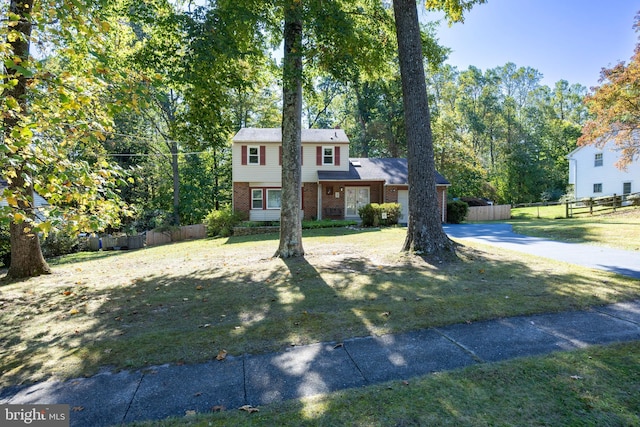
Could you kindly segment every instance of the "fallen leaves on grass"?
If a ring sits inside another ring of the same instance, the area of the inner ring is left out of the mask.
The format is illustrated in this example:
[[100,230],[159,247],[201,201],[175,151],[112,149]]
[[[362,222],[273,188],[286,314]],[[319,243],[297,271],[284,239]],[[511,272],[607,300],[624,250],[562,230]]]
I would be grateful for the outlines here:
[[251,405],[244,405],[240,407],[239,410],[245,411],[249,413],[259,412],[259,409],[254,407]]
[[212,412],[224,412],[226,409],[226,407],[222,405],[216,405],[211,408]]
[[228,352],[227,351],[223,349],[222,351],[221,349],[216,357],[216,360],[221,361],[225,360],[227,356]]

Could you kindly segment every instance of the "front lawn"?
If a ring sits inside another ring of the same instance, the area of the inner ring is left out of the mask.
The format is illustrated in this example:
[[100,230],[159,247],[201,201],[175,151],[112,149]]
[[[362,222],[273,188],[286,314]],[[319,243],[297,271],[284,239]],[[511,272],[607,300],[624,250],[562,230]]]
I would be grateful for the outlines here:
[[560,208],[564,210],[564,206],[545,206],[538,208],[522,208],[512,209],[512,219],[508,222],[513,224],[515,232],[527,235],[574,243],[587,243],[635,251],[640,250],[640,207],[627,207],[611,213],[589,216],[576,217],[567,219],[558,214]]
[[286,347],[322,341],[339,341],[350,337],[408,331],[428,327],[534,313],[582,309],[589,306],[639,298],[640,281],[476,244],[459,248],[460,262],[432,265],[418,257],[399,253],[406,231],[400,228],[365,231],[336,228],[304,231],[305,258],[286,260],[272,258],[278,243],[277,234],[185,242],[135,251],[86,254],[56,260],[53,275],[0,285],[0,342],[0,385],[18,384],[52,377],[69,378],[94,374],[103,366],[119,369],[134,369],[162,363],[195,363],[213,359],[223,348],[232,355],[277,351]]

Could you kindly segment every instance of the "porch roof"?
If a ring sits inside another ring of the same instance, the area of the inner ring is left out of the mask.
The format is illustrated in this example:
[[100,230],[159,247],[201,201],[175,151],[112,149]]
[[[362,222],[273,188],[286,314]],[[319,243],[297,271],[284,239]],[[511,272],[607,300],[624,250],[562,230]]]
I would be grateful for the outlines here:
[[[383,181],[387,185],[408,185],[408,173],[407,160],[402,158],[351,158],[349,161],[349,171],[318,171],[318,181]],[[442,185],[447,186],[451,184],[441,175],[436,170],[436,185]]]

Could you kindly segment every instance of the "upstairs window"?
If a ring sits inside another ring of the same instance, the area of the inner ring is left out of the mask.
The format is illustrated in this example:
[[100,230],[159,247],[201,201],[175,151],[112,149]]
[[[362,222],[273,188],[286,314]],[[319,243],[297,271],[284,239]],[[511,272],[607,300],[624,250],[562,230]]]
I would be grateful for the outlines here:
[[316,146],[316,162],[317,166],[340,166],[340,146]]
[[603,166],[603,153],[596,153],[595,156],[594,161],[594,165],[595,167],[599,167]]
[[623,194],[631,194],[632,190],[631,182],[627,182],[623,183]]
[[324,146],[326,147],[322,147],[322,154],[323,152],[322,163],[324,165],[334,165],[334,147],[330,147]]
[[602,183],[596,183],[594,184],[593,185],[593,193],[602,193]]
[[260,150],[258,146],[249,146],[248,149],[248,164],[251,165],[259,165],[260,163]]
[[266,165],[266,146],[249,146],[243,145],[241,148],[241,165]]

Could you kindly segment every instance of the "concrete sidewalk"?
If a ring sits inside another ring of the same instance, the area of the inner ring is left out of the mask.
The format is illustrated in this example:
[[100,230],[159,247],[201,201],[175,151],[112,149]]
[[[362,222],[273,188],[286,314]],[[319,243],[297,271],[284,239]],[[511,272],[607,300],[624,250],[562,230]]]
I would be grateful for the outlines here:
[[480,224],[463,224],[445,225],[444,230],[451,237],[457,239],[468,239],[512,250],[596,269],[604,270],[640,279],[640,251],[635,252],[615,249],[592,245],[559,242],[513,233],[511,224],[497,223],[482,223]]
[[196,365],[163,365],[132,372],[104,373],[88,378],[73,379],[65,382],[49,381],[23,387],[12,387],[0,391],[0,404],[69,404],[71,408],[71,426],[107,426],[143,420],[157,420],[172,416],[183,416],[188,411],[209,412],[215,407],[222,406],[231,410],[247,404],[256,406],[393,380],[403,380],[430,373],[525,356],[546,354],[556,351],[583,348],[591,345],[640,340],[640,300],[595,308],[586,311],[526,316],[469,324],[460,324],[394,335],[350,339],[342,343],[323,343],[292,348],[282,353],[240,356]]

